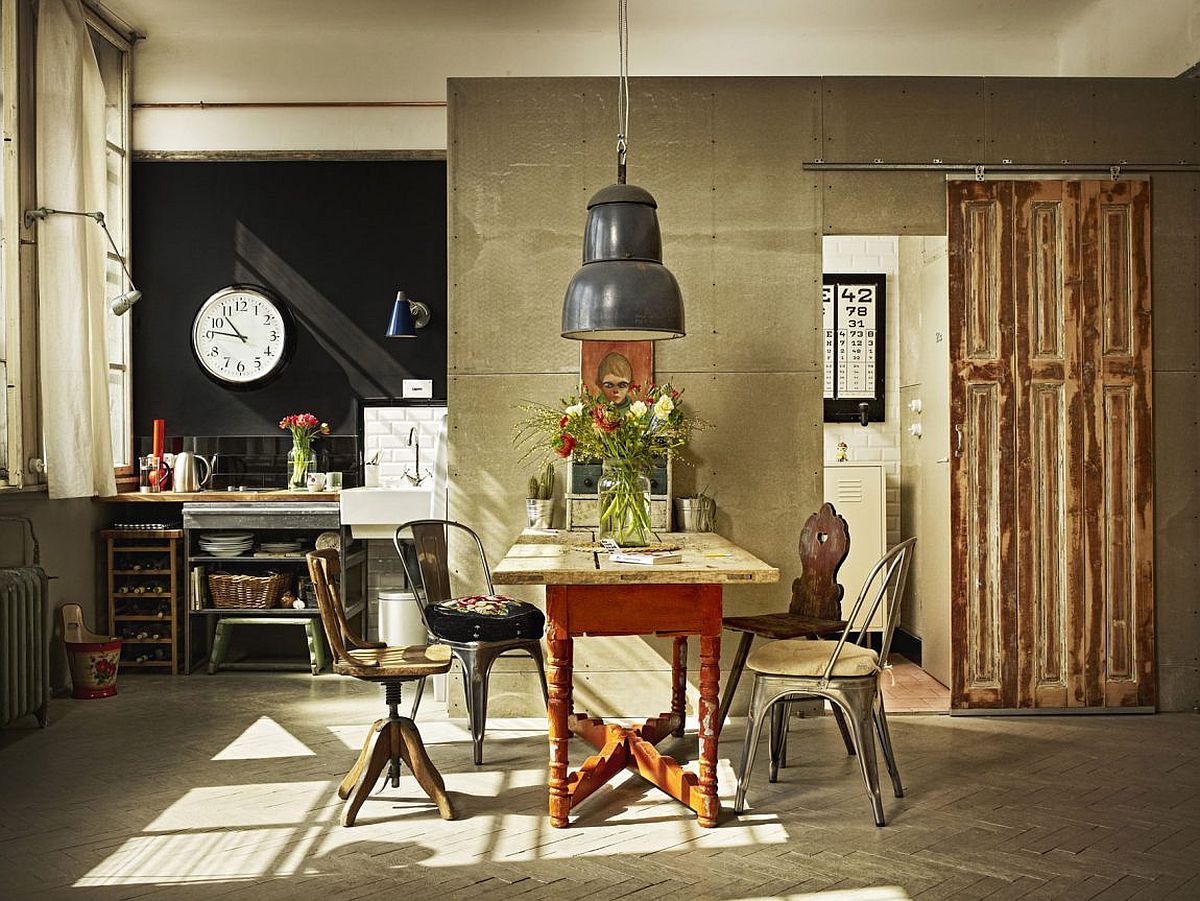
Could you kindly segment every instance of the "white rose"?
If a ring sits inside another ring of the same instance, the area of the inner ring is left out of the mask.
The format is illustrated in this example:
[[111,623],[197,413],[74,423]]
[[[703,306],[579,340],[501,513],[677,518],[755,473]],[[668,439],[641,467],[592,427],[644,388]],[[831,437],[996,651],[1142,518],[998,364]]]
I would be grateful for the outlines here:
[[676,408],[670,396],[664,395],[654,404],[654,414],[660,418],[665,418]]
[[632,403],[629,408],[629,417],[635,419],[640,418],[646,414],[648,408],[645,403],[639,400]]
[[581,403],[577,403],[566,408],[565,412],[568,417],[578,417],[582,415],[583,410],[583,406]]

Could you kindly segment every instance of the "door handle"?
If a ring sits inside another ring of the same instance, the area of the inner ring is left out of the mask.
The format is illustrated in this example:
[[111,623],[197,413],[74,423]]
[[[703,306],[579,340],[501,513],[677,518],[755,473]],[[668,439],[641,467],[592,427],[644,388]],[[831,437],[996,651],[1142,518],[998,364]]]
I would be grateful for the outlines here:
[[962,445],[963,439],[961,426],[957,424],[955,426],[956,440],[956,444],[954,456],[957,458],[962,456]]

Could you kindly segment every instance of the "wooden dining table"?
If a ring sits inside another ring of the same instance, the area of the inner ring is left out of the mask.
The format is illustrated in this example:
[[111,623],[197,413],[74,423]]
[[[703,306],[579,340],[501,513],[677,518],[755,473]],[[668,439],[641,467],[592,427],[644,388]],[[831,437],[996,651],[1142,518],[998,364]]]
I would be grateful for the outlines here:
[[[493,571],[493,582],[502,585],[546,585],[549,703],[549,813],[552,827],[567,827],[570,812],[601,786],[628,768],[696,812],[701,827],[716,826],[720,808],[717,789],[718,696],[723,585],[778,582],[779,571],[715,533],[662,533],[658,537],[663,544],[680,546],[683,562],[657,565],[616,563],[595,546],[591,532],[525,530]],[[670,710],[633,727],[611,724],[573,709],[572,686],[573,641],[575,637],[652,635],[673,637]],[[699,761],[694,773],[655,747],[669,735],[683,735],[687,678],[687,639],[693,635],[699,636]],[[568,741],[573,733],[597,749],[575,772],[569,772]]]

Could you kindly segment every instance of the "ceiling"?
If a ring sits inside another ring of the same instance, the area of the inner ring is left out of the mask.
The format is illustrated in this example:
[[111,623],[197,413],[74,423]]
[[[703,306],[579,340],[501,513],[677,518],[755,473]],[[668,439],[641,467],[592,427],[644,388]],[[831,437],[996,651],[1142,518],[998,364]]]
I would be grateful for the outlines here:
[[[611,0],[458,0],[436,3],[412,0],[253,0],[107,0],[106,5],[136,28],[152,37],[169,33],[226,32],[232,27],[279,31],[393,29],[412,31],[575,32],[614,30],[616,3]],[[1056,33],[1102,0],[821,0],[753,0],[737,3],[724,0],[635,0],[630,6],[631,30],[670,28],[689,29],[700,25],[719,26],[734,32],[769,30],[916,32],[932,35],[965,31],[1005,31],[1013,33]]]

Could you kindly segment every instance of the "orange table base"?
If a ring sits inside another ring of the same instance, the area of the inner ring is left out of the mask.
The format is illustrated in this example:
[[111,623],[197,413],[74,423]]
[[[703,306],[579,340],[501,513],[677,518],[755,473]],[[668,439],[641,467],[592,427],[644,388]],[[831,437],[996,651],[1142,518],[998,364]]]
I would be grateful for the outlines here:
[[[570,811],[612,777],[628,768],[696,812],[700,826],[715,827],[719,813],[716,770],[719,657],[723,593],[719,584],[554,585],[547,587],[550,774],[549,779],[549,810],[552,827],[568,826]],[[573,638],[577,636],[647,635],[674,636],[671,711],[632,728],[609,724],[572,710],[572,670]],[[683,735],[687,636],[700,637],[699,772],[686,771],[673,758],[660,754],[654,746],[671,734]],[[598,749],[575,773],[569,773],[568,741],[573,732]]]

